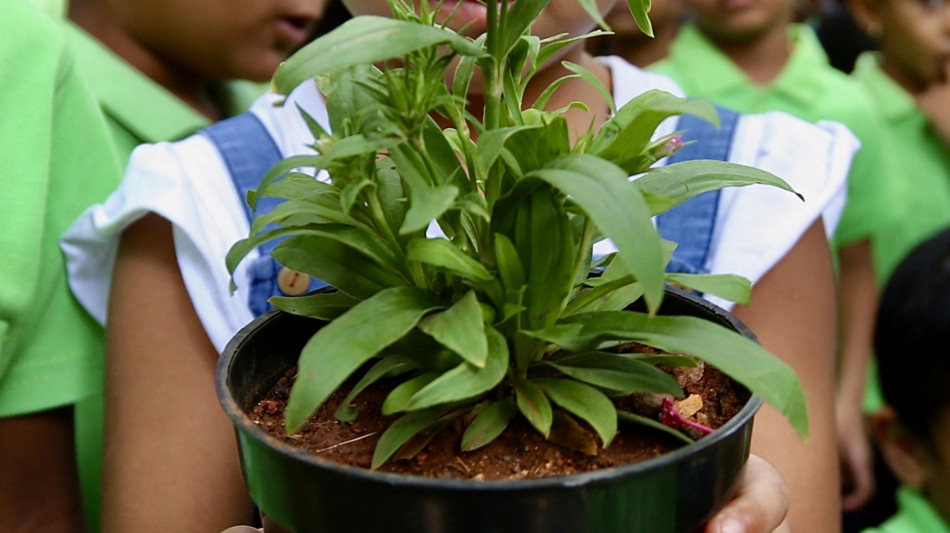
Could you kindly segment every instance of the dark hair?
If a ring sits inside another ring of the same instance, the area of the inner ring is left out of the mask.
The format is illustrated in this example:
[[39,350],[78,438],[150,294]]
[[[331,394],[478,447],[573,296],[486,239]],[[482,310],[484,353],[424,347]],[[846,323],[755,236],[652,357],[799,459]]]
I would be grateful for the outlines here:
[[950,405],[950,230],[945,230],[918,245],[900,264],[891,276],[881,298],[874,340],[881,390],[885,401],[894,408],[900,421],[908,430],[929,441],[932,425],[944,409]]

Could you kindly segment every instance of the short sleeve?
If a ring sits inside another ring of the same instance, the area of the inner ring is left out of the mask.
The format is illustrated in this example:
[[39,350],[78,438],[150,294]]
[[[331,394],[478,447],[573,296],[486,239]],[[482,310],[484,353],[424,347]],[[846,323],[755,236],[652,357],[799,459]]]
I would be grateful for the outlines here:
[[96,103],[67,54],[61,29],[25,2],[0,0],[0,68],[6,74],[0,78],[0,160],[5,162],[0,172],[4,186],[0,193],[0,317],[3,333],[0,342],[0,416],[12,416],[64,406],[101,390],[103,364],[102,327],[87,316],[68,290],[62,256],[56,242],[61,234],[84,207],[102,199],[118,180],[118,164],[103,118]]

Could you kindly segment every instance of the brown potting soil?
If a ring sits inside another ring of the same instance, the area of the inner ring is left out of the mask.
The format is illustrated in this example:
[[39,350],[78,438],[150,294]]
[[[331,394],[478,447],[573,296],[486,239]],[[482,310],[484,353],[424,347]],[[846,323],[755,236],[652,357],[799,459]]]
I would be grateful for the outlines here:
[[[620,465],[656,456],[682,446],[683,442],[660,431],[636,424],[621,421],[618,435],[605,450],[591,433],[590,447],[596,446],[596,455],[590,455],[549,442],[520,416],[515,418],[501,436],[482,448],[469,452],[461,452],[459,448],[465,420],[460,419],[454,424],[436,433],[423,449],[410,458],[389,461],[378,470],[438,478],[477,479],[515,479],[566,475]],[[361,410],[353,422],[341,422],[332,415],[348,392],[344,388],[335,392],[297,434],[287,435],[284,429],[283,414],[294,376],[291,369],[254,408],[250,418],[262,428],[282,440],[327,460],[369,469],[375,446],[381,434],[396,417],[381,417],[380,406],[393,385],[381,382],[356,396],[355,403]],[[667,369],[683,387],[688,398],[677,402],[677,410],[688,419],[712,428],[718,428],[738,412],[749,398],[748,393],[708,364],[695,368]],[[650,395],[633,395],[614,399],[619,408],[658,420],[661,397]]]

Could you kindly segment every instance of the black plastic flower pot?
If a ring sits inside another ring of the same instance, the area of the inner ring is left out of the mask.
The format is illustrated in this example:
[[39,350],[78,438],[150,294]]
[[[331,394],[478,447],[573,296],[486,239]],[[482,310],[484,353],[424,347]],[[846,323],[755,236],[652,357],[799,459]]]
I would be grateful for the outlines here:
[[[216,370],[219,399],[235,425],[246,484],[254,501],[270,519],[297,533],[687,533],[699,527],[734,494],[736,479],[748,456],[753,416],[762,400],[754,394],[739,413],[711,435],[662,456],[614,468],[560,477],[534,479],[477,481],[427,478],[371,471],[328,462],[282,442],[255,425],[246,415],[295,361],[303,345],[322,323],[273,310],[259,317],[235,336],[226,348]],[[697,297],[675,289],[668,289],[660,314],[692,315],[711,319],[752,338],[751,333],[729,313]]]

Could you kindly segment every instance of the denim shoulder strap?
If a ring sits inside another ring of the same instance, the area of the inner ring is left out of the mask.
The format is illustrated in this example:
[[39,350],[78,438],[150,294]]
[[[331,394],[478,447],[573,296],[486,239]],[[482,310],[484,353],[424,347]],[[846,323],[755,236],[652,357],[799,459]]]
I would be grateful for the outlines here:
[[[656,217],[657,227],[662,237],[679,243],[666,270],[679,273],[707,273],[706,262],[710,247],[718,209],[720,190],[703,193]],[[690,160],[707,159],[727,161],[740,113],[716,105],[720,122],[720,128],[694,115],[682,115],[676,129],[683,132],[683,141],[697,141],[682,148],[670,157],[669,164]]]
[[[249,191],[257,188],[262,178],[282,157],[279,149],[259,118],[252,113],[248,112],[213,124],[202,131],[217,148],[225,163],[249,222],[258,214],[268,213],[282,200],[274,198],[259,198],[256,209],[252,211],[246,200]],[[258,316],[272,307],[266,300],[272,296],[285,294],[279,288],[278,277],[283,267],[269,255],[279,241],[275,239],[259,245],[260,256],[248,264],[248,281],[250,290],[249,309]],[[312,290],[327,285],[313,278],[307,290]]]

